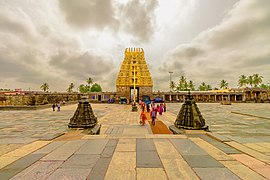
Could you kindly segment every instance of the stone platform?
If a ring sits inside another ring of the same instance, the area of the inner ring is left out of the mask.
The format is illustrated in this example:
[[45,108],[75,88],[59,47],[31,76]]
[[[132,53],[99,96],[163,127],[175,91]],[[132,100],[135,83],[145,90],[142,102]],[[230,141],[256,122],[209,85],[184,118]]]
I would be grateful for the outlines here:
[[[149,122],[144,126],[139,125],[140,110],[136,112],[130,112],[130,106],[109,104],[92,104],[93,109],[99,121],[102,125],[101,134],[93,136],[84,134],[81,130],[68,130],[67,125],[76,108],[77,105],[63,106],[60,112],[54,112],[49,109],[34,111],[0,111],[0,179],[105,179],[214,179],[250,179],[270,179],[270,132],[269,114],[270,104],[234,104],[230,106],[223,106],[219,104],[197,104],[210,127],[211,132],[199,131],[186,131],[185,135],[161,134],[153,134]],[[182,104],[167,104],[168,111],[161,116],[158,115],[158,120],[168,126],[173,123]]]

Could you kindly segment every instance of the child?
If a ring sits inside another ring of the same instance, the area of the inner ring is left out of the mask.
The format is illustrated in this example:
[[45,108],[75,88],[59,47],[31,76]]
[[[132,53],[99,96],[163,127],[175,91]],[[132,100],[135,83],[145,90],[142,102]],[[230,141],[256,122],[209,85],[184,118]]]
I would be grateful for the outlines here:
[[147,119],[145,111],[144,110],[141,112],[141,116],[140,116],[142,120],[142,124],[144,127],[145,123],[145,122]]

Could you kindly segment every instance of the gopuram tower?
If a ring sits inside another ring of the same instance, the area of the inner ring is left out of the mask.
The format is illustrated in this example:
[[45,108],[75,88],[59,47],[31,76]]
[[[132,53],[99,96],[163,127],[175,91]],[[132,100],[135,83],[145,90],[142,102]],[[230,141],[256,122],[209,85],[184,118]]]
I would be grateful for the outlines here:
[[145,100],[150,99],[152,95],[153,82],[144,56],[144,52],[142,48],[126,48],[124,54],[125,56],[120,68],[116,82],[116,95],[118,98],[121,97],[125,97],[130,100],[132,101],[133,97],[134,89],[134,82],[135,80],[135,85],[136,99],[138,102],[138,99]]

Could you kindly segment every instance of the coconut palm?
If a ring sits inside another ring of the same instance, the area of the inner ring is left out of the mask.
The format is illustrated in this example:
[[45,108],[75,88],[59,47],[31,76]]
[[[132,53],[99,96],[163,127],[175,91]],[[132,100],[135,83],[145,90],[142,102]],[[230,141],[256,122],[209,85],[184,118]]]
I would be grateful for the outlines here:
[[248,84],[247,77],[245,75],[241,75],[240,77],[239,75],[238,85],[239,87],[243,87],[247,85]]
[[45,83],[40,86],[41,90],[45,91],[44,92],[48,91],[49,87],[48,83]]
[[188,86],[188,88],[192,91],[196,90],[195,89],[195,85],[194,85],[192,80],[190,80]]
[[86,81],[89,87],[91,87],[92,83],[93,85],[93,80],[90,76]]
[[259,87],[257,86],[259,85],[262,83],[262,79],[263,77],[258,74],[253,74],[252,78],[253,76],[253,84],[255,87]]
[[71,83],[68,88],[67,91],[68,92],[72,92],[74,87],[74,85],[75,84]]
[[203,81],[201,85],[199,85],[198,90],[201,91],[205,91],[206,87],[205,81],[204,83]]
[[187,85],[186,78],[183,76],[181,76],[179,80],[179,84],[178,85],[177,90],[182,91],[187,89]]
[[221,80],[220,84],[220,88],[223,89],[227,89],[228,87],[228,82],[227,81],[223,79],[224,80]]
[[209,84],[205,86],[205,90],[207,91],[212,89],[212,88]]
[[249,87],[253,87],[253,76],[248,76],[247,81],[247,83],[251,86]]

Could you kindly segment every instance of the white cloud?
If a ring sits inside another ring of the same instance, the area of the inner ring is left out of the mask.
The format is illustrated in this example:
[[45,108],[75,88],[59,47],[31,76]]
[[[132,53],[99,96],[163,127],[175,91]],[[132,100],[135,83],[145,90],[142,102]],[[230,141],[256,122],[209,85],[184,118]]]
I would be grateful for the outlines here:
[[258,73],[266,78],[266,82],[270,77],[270,73],[265,69],[269,69],[270,65],[270,61],[269,44],[270,38],[268,34],[270,34],[270,12],[269,14],[270,1],[264,0],[260,1],[252,0],[242,0],[237,3],[220,24],[210,29],[203,32],[190,43],[184,45],[180,45],[168,53],[165,61],[160,68],[160,70],[164,71],[164,69],[173,71],[175,77],[179,77],[180,75],[184,75],[198,83],[205,81],[213,86],[218,86],[220,80],[225,79],[233,86],[237,86],[237,78],[242,74],[251,75],[254,73]]

